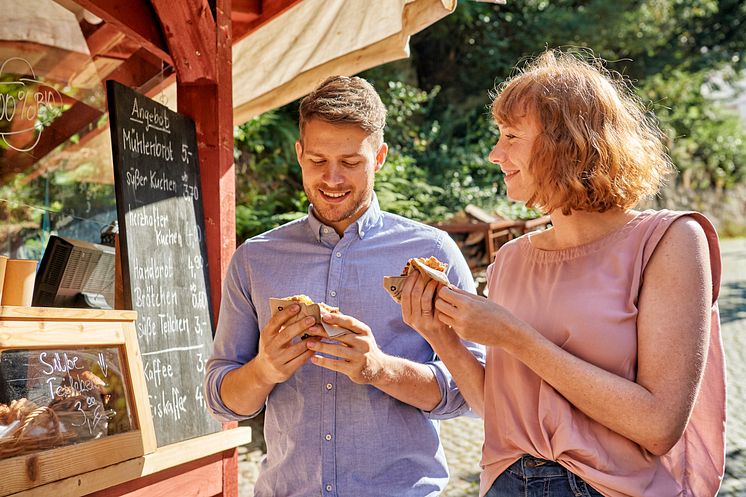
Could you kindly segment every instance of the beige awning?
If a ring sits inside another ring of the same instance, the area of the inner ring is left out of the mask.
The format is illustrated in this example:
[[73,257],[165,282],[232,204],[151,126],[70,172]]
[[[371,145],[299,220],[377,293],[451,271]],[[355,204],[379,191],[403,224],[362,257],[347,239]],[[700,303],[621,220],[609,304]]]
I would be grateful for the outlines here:
[[[290,102],[306,94],[322,80],[333,74],[351,75],[387,62],[409,57],[409,37],[454,11],[457,0],[303,0],[233,45],[233,90],[234,124],[239,125],[262,113]],[[88,181],[109,183],[113,181],[111,169],[111,144],[107,126],[103,122],[99,128],[89,133],[79,142],[67,142],[38,162],[33,173],[25,179],[30,181],[46,170],[74,169],[80,164],[87,166],[79,171]],[[175,78],[157,94],[150,96],[174,110],[178,107]]]
[[306,94],[326,77],[335,74],[351,75],[372,67],[409,56],[409,37],[452,12],[456,6],[456,0],[304,0],[233,46],[233,89],[234,123],[238,125],[266,111],[290,102]]

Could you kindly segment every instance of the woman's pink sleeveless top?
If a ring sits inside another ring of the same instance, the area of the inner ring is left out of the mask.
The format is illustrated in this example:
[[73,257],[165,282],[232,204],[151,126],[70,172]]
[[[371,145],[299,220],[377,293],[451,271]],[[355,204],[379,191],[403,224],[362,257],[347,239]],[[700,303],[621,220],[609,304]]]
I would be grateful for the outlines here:
[[719,247],[716,233],[709,221],[699,213],[663,211],[643,211],[619,230],[586,245],[558,251],[543,251],[532,246],[525,235],[502,246],[488,272],[489,298],[508,309],[567,351],[604,369],[631,380],[636,376],[637,348],[636,326],[638,297],[645,268],[662,236],[675,219],[686,214],[699,222],[706,232],[709,244],[713,286],[712,327],[704,377],[691,419],[681,439],[668,454],[658,457],[586,416],[522,363],[498,348],[488,348],[485,388],[485,442],[483,451],[480,495],[484,495],[498,476],[524,453],[559,462],[607,497],[667,497],[681,496],[708,497],[716,495],[724,470],[725,385],[724,361],[717,304],[721,271]]

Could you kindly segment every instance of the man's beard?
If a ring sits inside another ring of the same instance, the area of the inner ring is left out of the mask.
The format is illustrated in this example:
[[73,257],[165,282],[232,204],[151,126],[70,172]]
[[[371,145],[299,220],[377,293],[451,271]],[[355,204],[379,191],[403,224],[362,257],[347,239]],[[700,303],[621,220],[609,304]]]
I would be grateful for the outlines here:
[[361,192],[352,191],[350,194],[351,198],[345,199],[344,203],[337,205],[329,205],[324,199],[318,188],[313,189],[313,195],[309,194],[309,188],[305,188],[306,195],[313,206],[314,212],[320,221],[327,223],[337,223],[353,217],[358,214],[366,205],[371,198],[372,190],[372,186]]

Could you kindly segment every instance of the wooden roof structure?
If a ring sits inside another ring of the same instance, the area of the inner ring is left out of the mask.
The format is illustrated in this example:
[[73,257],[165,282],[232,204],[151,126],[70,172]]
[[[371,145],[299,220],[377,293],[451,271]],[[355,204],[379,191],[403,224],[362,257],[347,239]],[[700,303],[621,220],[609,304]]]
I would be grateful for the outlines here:
[[[27,74],[56,98],[54,103],[63,111],[42,128],[16,118],[3,138],[12,146],[0,151],[0,185],[24,171],[28,182],[62,160],[76,162],[78,153],[97,158],[102,167],[92,173],[102,181],[111,182],[111,155],[103,82],[111,78],[153,98],[161,98],[195,120],[198,136],[210,266],[215,269],[213,288],[217,289],[234,247],[235,200],[233,170],[233,127],[263,112],[297,99],[330,74],[351,74],[396,59],[407,57],[409,37],[454,10],[457,0],[209,0],[172,1],[168,0],[31,0],[19,8],[14,0],[0,0],[6,18],[0,30],[0,57],[4,73]],[[212,304],[217,308],[220,291],[214,291]]]

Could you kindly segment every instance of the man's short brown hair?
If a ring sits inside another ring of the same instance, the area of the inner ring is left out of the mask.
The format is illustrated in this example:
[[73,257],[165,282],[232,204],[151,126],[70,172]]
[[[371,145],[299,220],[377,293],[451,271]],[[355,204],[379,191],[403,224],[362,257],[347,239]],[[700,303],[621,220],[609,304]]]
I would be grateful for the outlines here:
[[528,117],[536,120],[542,130],[534,142],[529,170],[537,182],[537,188],[528,203],[547,213],[560,208],[565,215],[573,211],[603,212],[613,207],[631,208],[643,197],[656,194],[666,177],[674,169],[664,147],[664,136],[651,113],[647,111],[628,83],[604,68],[601,60],[549,49],[531,62],[502,85],[492,105],[492,115],[498,123],[510,125],[514,121]]
[[333,124],[354,124],[375,137],[375,146],[380,146],[383,142],[383,132],[385,125],[387,111],[376,91],[370,83],[360,77],[330,76],[300,102],[299,117],[300,136],[302,141],[305,124],[314,118]]

